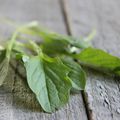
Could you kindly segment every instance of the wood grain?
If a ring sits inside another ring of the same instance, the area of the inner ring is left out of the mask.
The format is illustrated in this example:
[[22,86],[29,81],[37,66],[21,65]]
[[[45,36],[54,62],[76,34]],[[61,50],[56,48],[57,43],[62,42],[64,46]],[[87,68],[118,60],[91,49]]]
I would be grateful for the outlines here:
[[[6,91],[5,92],[6,89],[1,88],[3,92],[0,92],[0,120],[29,120],[80,120],[87,120],[87,118],[81,93],[78,94],[80,95],[72,95],[69,102],[65,107],[60,110],[55,112],[56,113],[50,114],[44,113],[36,100],[35,96],[34,95],[28,87],[26,83],[25,75],[25,72],[21,65],[17,63],[17,67],[16,65],[12,64],[12,69],[16,66],[15,71],[10,69],[10,73],[7,79],[8,81],[11,80],[11,87]],[[64,34],[67,34],[66,27],[64,20],[64,16],[63,16],[60,4],[58,0],[54,0],[50,1],[51,0],[41,0],[37,1],[33,0],[17,0],[19,1],[13,0],[3,0],[5,1],[0,1],[0,18],[6,17],[18,22],[22,23],[31,21],[36,20],[37,20],[44,26],[54,30],[55,31]],[[10,26],[9,29],[7,26],[1,25],[1,31],[0,29],[1,34],[8,36],[11,32]],[[19,75],[17,74],[19,71]]]
[[[97,32],[97,34],[93,42],[93,43],[95,47],[103,49],[110,53],[119,57],[120,57],[120,51],[119,53],[120,47],[120,15],[119,13],[120,9],[119,4],[120,6],[120,1],[118,0],[75,0],[77,1],[71,0],[65,0],[64,2],[66,6],[67,14],[69,17],[69,21],[72,35],[76,36],[80,36],[81,35],[85,36],[89,33],[95,28]],[[120,80],[115,78],[112,78],[102,74],[100,74],[95,71],[89,71],[88,74],[88,78],[85,96],[87,106],[89,114],[89,119],[94,120],[119,120],[120,118]]]

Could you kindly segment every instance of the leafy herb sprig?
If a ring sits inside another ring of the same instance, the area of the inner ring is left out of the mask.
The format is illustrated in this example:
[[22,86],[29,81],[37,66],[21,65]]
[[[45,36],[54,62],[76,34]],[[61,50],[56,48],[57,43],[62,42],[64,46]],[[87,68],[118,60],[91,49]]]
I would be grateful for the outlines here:
[[[81,66],[85,66],[110,74],[114,74],[120,77],[120,58],[111,55],[104,51],[99,49],[93,48],[90,42],[94,35],[94,32],[87,37],[86,39],[82,38],[75,38],[71,36],[67,36],[58,34],[59,33],[50,32],[39,26],[38,22],[31,22],[31,23],[17,27],[11,38],[4,46],[0,45],[0,86],[2,85],[6,77],[8,72],[10,59],[12,58],[21,60],[26,71],[27,81],[30,88],[35,94],[37,99],[44,111],[51,113],[58,109],[64,105],[68,102],[71,89],[80,90],[84,90],[86,83],[86,74],[84,70]],[[36,36],[43,41],[39,44],[30,39],[34,37],[23,37],[23,33],[25,35]],[[20,40],[24,40],[26,42],[20,42]],[[77,62],[74,61],[76,58]]]

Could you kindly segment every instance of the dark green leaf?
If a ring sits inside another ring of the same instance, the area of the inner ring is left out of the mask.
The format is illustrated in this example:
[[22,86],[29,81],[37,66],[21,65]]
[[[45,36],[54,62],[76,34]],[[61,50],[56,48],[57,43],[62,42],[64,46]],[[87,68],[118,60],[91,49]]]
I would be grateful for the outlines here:
[[84,71],[83,70],[80,65],[70,58],[66,58],[66,56],[63,60],[62,58],[63,63],[71,69],[71,70],[68,75],[70,77],[72,85],[73,88],[79,90],[84,90],[85,89],[86,81],[86,75]]
[[100,70],[104,72],[108,72],[112,73],[119,74],[119,72],[117,68],[120,68],[120,58],[113,56],[102,50],[94,48],[88,48],[84,50],[80,53],[72,56],[75,56],[73,57],[80,60],[80,63],[86,66]]
[[50,33],[41,32],[40,34],[44,40],[43,43],[42,47],[43,51],[49,54],[50,53],[58,53],[56,54],[62,53],[64,54],[70,51],[70,45],[74,46],[78,48],[85,48],[91,46],[90,42],[84,41],[84,39],[82,38],[80,39],[69,36],[61,35],[56,33],[52,33],[48,32]]
[[71,86],[71,83],[68,77],[69,69],[69,68],[64,65],[59,59],[55,58],[50,58],[46,56],[37,56],[29,58],[29,57],[24,56],[23,59],[25,66],[27,74],[27,80],[30,87],[34,93],[35,93],[38,100],[43,109],[47,112],[52,112],[64,105],[64,104],[68,102],[69,94]]
[[7,75],[9,66],[9,60],[6,56],[6,50],[2,50],[1,52],[0,50],[0,87],[2,85]]
[[0,50],[0,64],[3,60],[4,58],[5,60],[6,50],[2,50],[1,52]]
[[64,35],[53,32],[51,32],[43,28],[36,24],[36,26],[35,26],[21,30],[23,31],[20,32],[31,35],[38,36],[43,39],[43,41],[42,48],[45,53],[50,54],[54,54],[58,53],[57,54],[61,53],[65,54],[66,53],[70,50],[69,47],[70,49],[70,45],[75,46],[77,48],[86,48],[90,46],[91,46],[90,40],[94,38],[93,37],[95,33],[94,31],[86,38],[85,39],[81,37],[80,38],[76,38],[71,36]]
[[6,57],[0,64],[0,87],[2,85],[7,75],[9,66],[9,61]]

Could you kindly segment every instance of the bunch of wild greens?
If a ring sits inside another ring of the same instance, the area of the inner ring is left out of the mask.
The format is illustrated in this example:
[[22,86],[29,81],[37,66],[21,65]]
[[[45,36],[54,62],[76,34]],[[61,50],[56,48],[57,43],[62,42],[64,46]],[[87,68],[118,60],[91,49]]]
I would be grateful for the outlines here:
[[[94,33],[89,35],[87,39],[80,38],[80,39],[69,36],[66,36],[51,32],[48,31],[39,26],[37,22],[31,22],[31,23],[18,27],[11,37],[11,38],[7,43],[6,45],[2,46],[0,46],[0,85],[2,85],[7,75],[9,66],[10,59],[13,58],[21,59],[22,63],[26,70],[27,77],[27,81],[30,88],[35,94],[37,99],[44,111],[49,112],[53,112],[57,109],[58,109],[66,103],[68,102],[70,91],[71,89],[80,90],[84,90],[85,88],[86,80],[86,76],[85,72],[81,66],[80,65],[86,66],[100,71],[103,72],[111,74],[120,75],[120,59],[105,52],[99,49],[93,48],[91,47],[90,40],[93,37]],[[25,35],[25,34],[38,37],[43,41],[39,44],[37,43],[30,39],[31,38],[21,36],[24,34]],[[19,41],[21,40],[21,39],[25,41],[24,43]],[[73,61],[77,59],[77,62]]]

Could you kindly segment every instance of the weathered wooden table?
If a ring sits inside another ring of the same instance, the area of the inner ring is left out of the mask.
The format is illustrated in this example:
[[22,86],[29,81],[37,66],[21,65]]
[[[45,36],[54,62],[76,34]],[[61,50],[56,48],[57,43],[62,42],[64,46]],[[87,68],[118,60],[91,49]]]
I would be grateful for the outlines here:
[[[81,35],[86,36],[94,27],[97,31],[97,34],[93,42],[94,46],[100,48],[104,49],[112,54],[120,57],[120,0],[0,0],[0,18],[4,17],[8,17],[18,22],[27,22],[37,20],[42,24],[47,27],[56,31],[63,34],[69,34],[75,36]],[[120,120],[120,81],[114,78],[109,77],[98,73],[94,71],[88,73],[87,85],[85,93],[80,92],[77,94],[71,95],[71,97],[68,105],[67,105],[62,109],[52,114],[48,114],[43,112],[40,107],[35,98],[35,97],[27,87],[26,83],[25,85],[26,80],[22,78],[18,75],[18,71],[24,74],[21,67],[17,63],[15,72],[12,68],[10,68],[8,78],[7,76],[6,82],[2,88],[0,88],[0,120]],[[0,34],[2,33],[9,34],[9,29],[7,29],[1,25]]]

